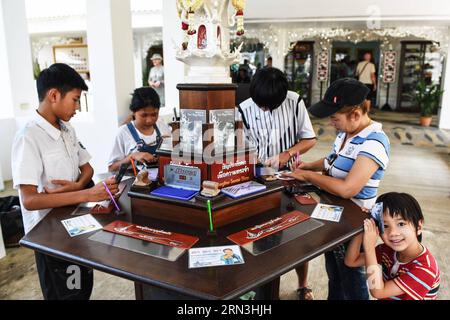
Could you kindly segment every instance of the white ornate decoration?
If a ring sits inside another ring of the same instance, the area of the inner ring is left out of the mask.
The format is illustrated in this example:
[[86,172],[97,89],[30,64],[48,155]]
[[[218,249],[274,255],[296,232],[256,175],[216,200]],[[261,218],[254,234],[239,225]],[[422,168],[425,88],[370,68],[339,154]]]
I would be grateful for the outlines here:
[[243,20],[243,10],[245,7],[245,0],[233,1],[233,6],[230,5],[230,0],[177,0],[178,13],[182,23],[182,29],[185,33],[185,37],[181,46],[176,47],[176,58],[189,66],[188,74],[186,78],[186,82],[191,83],[232,83],[229,73],[230,65],[240,61],[240,51],[242,46],[238,48],[233,52],[230,52],[230,28],[236,26],[236,20],[238,20],[238,33],[242,35],[244,31]]

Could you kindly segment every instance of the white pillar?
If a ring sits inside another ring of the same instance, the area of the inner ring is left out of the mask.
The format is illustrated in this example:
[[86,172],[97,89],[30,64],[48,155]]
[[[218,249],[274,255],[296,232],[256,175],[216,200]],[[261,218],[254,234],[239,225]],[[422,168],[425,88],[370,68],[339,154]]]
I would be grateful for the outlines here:
[[0,0],[0,95],[1,99],[0,110],[0,135],[1,139],[0,152],[0,190],[4,188],[3,183],[3,179],[8,180],[12,179],[11,166],[11,148],[16,129],[16,120],[18,124],[37,107],[38,102],[33,73],[31,48],[27,25],[25,2],[24,0]]
[[0,192],[4,191],[5,188],[3,178],[1,164],[0,166]]
[[273,63],[273,67],[277,68],[283,71],[284,71],[285,66],[284,64],[285,60],[285,56],[284,54],[287,48],[289,47],[287,31],[285,28],[280,28],[277,32],[278,40],[278,46],[276,51],[277,52],[272,55]]
[[[450,129],[450,45],[446,58],[445,65],[444,83],[443,88],[444,92],[442,102],[442,107],[440,112],[439,129]],[[448,31],[450,35],[450,27]]]
[[143,47],[142,35],[137,33],[135,34],[134,35],[134,47],[135,49],[134,54],[135,76],[135,84],[136,88],[142,87],[143,85],[142,73],[143,67],[143,62],[142,64],[143,59],[142,55]]
[[87,5],[87,31],[90,67],[93,91],[93,123],[89,124],[78,125],[77,132],[93,157],[92,163],[97,172],[103,172],[107,170],[107,163],[119,125],[129,113],[129,106],[131,99],[131,95],[135,88],[135,69],[133,57],[133,39],[130,0],[88,0]]
[[6,256],[6,253],[3,239],[1,227],[0,228],[0,259],[1,259]]
[[183,39],[181,27],[181,22],[178,17],[175,0],[167,0],[163,2],[163,40],[164,60],[165,82],[165,99],[166,107],[160,110],[160,115],[173,115],[173,109],[175,108],[179,109],[179,92],[176,87],[179,83],[184,83],[185,69],[184,64],[176,59],[176,52],[175,45],[180,47]]
[[11,118],[29,115],[30,111],[37,107],[37,96],[33,74],[32,55],[26,15],[25,0],[0,0],[0,96],[2,100],[2,104],[0,114],[3,118]]

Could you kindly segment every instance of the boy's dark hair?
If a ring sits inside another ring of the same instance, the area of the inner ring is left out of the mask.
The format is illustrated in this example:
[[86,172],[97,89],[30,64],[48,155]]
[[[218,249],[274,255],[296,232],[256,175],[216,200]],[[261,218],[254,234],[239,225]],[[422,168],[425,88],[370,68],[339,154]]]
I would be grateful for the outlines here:
[[280,107],[287,97],[288,89],[288,82],[284,73],[276,68],[265,68],[257,71],[252,80],[250,86],[250,95],[253,101],[261,108],[265,107],[272,111]]
[[[391,192],[382,195],[377,199],[376,203],[383,203],[383,209],[388,210],[389,214],[393,219],[397,215],[398,215],[407,222],[411,222],[414,226],[417,233],[419,225],[419,222],[424,220],[424,217],[421,208],[419,204],[415,198],[408,194],[404,193]],[[420,243],[422,240],[422,235],[418,235],[418,239]]]
[[132,96],[132,100],[131,102],[130,109],[132,112],[136,112],[140,110],[148,107],[152,107],[160,110],[161,105],[160,98],[157,92],[153,88],[149,87],[143,87],[135,90]]
[[79,89],[86,92],[88,88],[82,77],[72,68],[65,64],[57,63],[42,71],[39,76],[37,80],[37,90],[40,103],[43,102],[49,90],[53,89],[57,89],[61,94],[63,98],[69,92],[75,89]]

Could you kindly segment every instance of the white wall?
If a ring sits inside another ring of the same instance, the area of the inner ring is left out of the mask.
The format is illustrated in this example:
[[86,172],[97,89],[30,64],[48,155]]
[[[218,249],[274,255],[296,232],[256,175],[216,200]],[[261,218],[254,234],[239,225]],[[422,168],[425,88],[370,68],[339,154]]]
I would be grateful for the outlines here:
[[[443,79],[444,83],[444,88],[443,86],[444,93],[442,101],[442,107],[440,111],[440,118],[439,127],[442,129],[446,129],[450,130],[450,60],[449,62],[450,56],[450,47],[447,56],[446,65],[444,71],[444,75]],[[450,36],[450,27],[448,32]]]
[[309,19],[316,21],[323,20],[337,21],[341,19],[358,20],[363,20],[372,15],[380,14],[385,19],[392,19],[397,20],[402,19],[416,21],[424,18],[429,19],[450,19],[450,2],[446,0],[430,0],[426,1],[420,0],[356,0],[345,0],[338,2],[331,0],[314,1],[270,0],[248,0],[245,13],[248,20],[273,20],[286,21],[292,19],[302,19],[302,21]]
[[174,45],[181,45],[182,41],[182,34],[176,8],[175,1],[163,1],[163,40],[165,64],[164,68],[165,74],[165,99],[166,107],[161,110],[161,115],[173,115],[173,108],[179,108],[179,92],[176,87],[179,83],[184,83],[185,65],[176,59],[176,51]]
[[133,37],[132,33],[130,4],[129,0],[89,0],[87,7],[88,17],[88,28],[87,32],[91,75],[93,90],[93,102],[94,108],[91,121],[80,122],[74,121],[78,135],[93,157],[92,164],[96,172],[107,172],[107,163],[119,125],[127,115],[131,97],[135,84],[133,53]]
[[0,117],[0,134],[1,140],[0,163],[3,179],[8,180],[12,179],[11,168],[11,149],[14,136],[17,128],[14,116],[20,118],[25,116],[30,113],[33,106],[37,105],[37,97],[32,70],[31,48],[27,30],[25,7],[24,0],[2,0],[0,3],[0,65],[1,69],[0,76],[0,96],[2,99]]
[[1,259],[6,256],[6,253],[3,240],[2,231],[0,227],[0,259]]
[[[2,0],[0,10],[0,15],[2,15],[0,22],[3,26],[1,28],[0,33],[3,33],[0,37],[0,51],[7,51],[0,54],[0,60],[6,59],[7,63],[6,68],[2,70],[0,77],[8,80],[7,87],[0,89],[3,97],[3,90],[8,90],[11,95],[11,100],[7,97],[6,103],[12,103],[14,116],[23,116],[28,114],[33,105],[37,103],[37,97],[33,75],[31,46],[27,26],[25,8],[25,4],[23,0]],[[3,67],[5,62],[1,62]]]
[[16,121],[13,119],[0,119],[0,130],[1,144],[0,161],[1,169],[3,176],[4,181],[12,180],[11,163],[11,151],[12,145],[16,130]]

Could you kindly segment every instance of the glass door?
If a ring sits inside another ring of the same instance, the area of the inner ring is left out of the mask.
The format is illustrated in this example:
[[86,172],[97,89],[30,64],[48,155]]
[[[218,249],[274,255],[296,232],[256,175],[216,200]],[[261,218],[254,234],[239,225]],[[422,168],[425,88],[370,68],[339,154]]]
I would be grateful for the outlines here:
[[297,92],[301,96],[304,101],[306,106],[309,107],[311,103],[312,80],[313,72],[314,50],[314,42],[297,42],[292,45],[292,49],[285,58],[285,72],[289,82],[290,90]]
[[421,110],[415,100],[415,92],[418,82],[423,79],[428,84],[435,84],[440,85],[441,81],[443,62],[443,56],[435,46],[431,42],[421,41],[417,42],[402,42],[401,66],[398,99],[398,103],[397,103],[399,111],[408,112],[418,112]]

